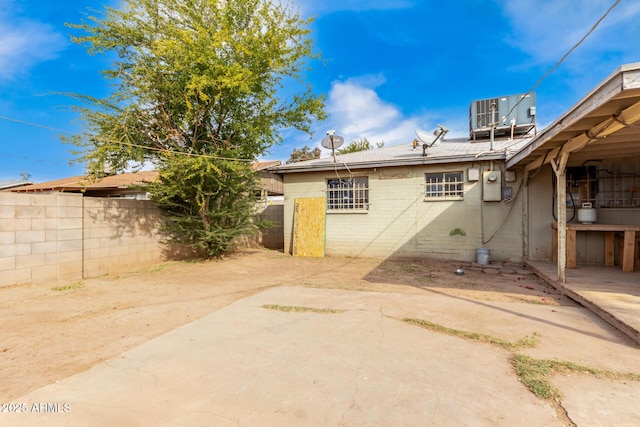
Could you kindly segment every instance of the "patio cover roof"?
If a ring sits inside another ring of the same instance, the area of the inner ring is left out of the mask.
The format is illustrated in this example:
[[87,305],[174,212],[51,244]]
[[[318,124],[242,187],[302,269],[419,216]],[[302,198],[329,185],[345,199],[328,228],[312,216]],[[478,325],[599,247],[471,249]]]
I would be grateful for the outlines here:
[[640,158],[640,62],[621,66],[590,93],[581,100],[572,108],[540,133],[516,153],[508,158],[506,166],[511,167],[517,165],[524,166],[526,171],[534,171],[544,165],[556,162],[558,167],[579,166],[594,160],[609,162]]

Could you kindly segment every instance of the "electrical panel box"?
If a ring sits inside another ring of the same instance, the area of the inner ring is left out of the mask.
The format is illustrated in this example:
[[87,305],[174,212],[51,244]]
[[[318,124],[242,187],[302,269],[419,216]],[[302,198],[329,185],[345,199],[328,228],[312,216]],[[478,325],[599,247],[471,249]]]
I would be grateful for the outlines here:
[[483,171],[483,201],[502,201],[502,196],[501,172],[499,171]]
[[469,182],[476,182],[480,180],[480,172],[479,168],[469,168],[467,171],[467,178]]

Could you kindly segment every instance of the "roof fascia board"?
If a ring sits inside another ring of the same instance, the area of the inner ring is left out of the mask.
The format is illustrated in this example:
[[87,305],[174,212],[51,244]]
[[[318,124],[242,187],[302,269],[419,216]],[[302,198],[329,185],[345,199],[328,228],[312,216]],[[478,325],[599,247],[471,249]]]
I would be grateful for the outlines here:
[[302,166],[304,167],[284,167],[274,168],[273,171],[279,173],[297,173],[323,171],[344,170],[365,169],[385,167],[408,166],[426,166],[434,164],[474,162],[488,160],[505,160],[504,152],[494,154],[472,155],[431,158],[426,161],[421,158],[414,161],[402,160],[389,160],[353,163],[338,162],[329,164]]

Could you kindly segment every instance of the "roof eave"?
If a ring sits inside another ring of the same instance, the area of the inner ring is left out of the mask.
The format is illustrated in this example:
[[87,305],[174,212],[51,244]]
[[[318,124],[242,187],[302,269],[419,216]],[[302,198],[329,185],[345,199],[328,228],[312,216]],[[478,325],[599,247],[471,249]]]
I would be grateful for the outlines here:
[[338,169],[342,170],[349,169],[369,169],[383,167],[414,166],[435,164],[472,162],[482,160],[505,160],[506,157],[504,151],[499,152],[435,157],[423,157],[408,159],[399,159],[361,162],[356,162],[350,163],[346,162],[326,163],[310,165],[301,165],[297,166],[293,165],[281,166],[273,169],[274,172],[281,173],[294,173],[311,172],[330,171]]

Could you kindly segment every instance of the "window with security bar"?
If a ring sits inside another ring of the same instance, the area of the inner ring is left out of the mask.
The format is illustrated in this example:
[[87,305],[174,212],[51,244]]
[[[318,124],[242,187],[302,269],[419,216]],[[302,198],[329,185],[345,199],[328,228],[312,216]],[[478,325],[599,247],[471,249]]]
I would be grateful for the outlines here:
[[462,200],[464,195],[463,172],[444,172],[440,173],[429,173],[425,174],[426,183],[425,200]]
[[327,211],[365,210],[369,209],[369,198],[368,177],[352,177],[354,178],[336,179],[331,179],[327,180]]

